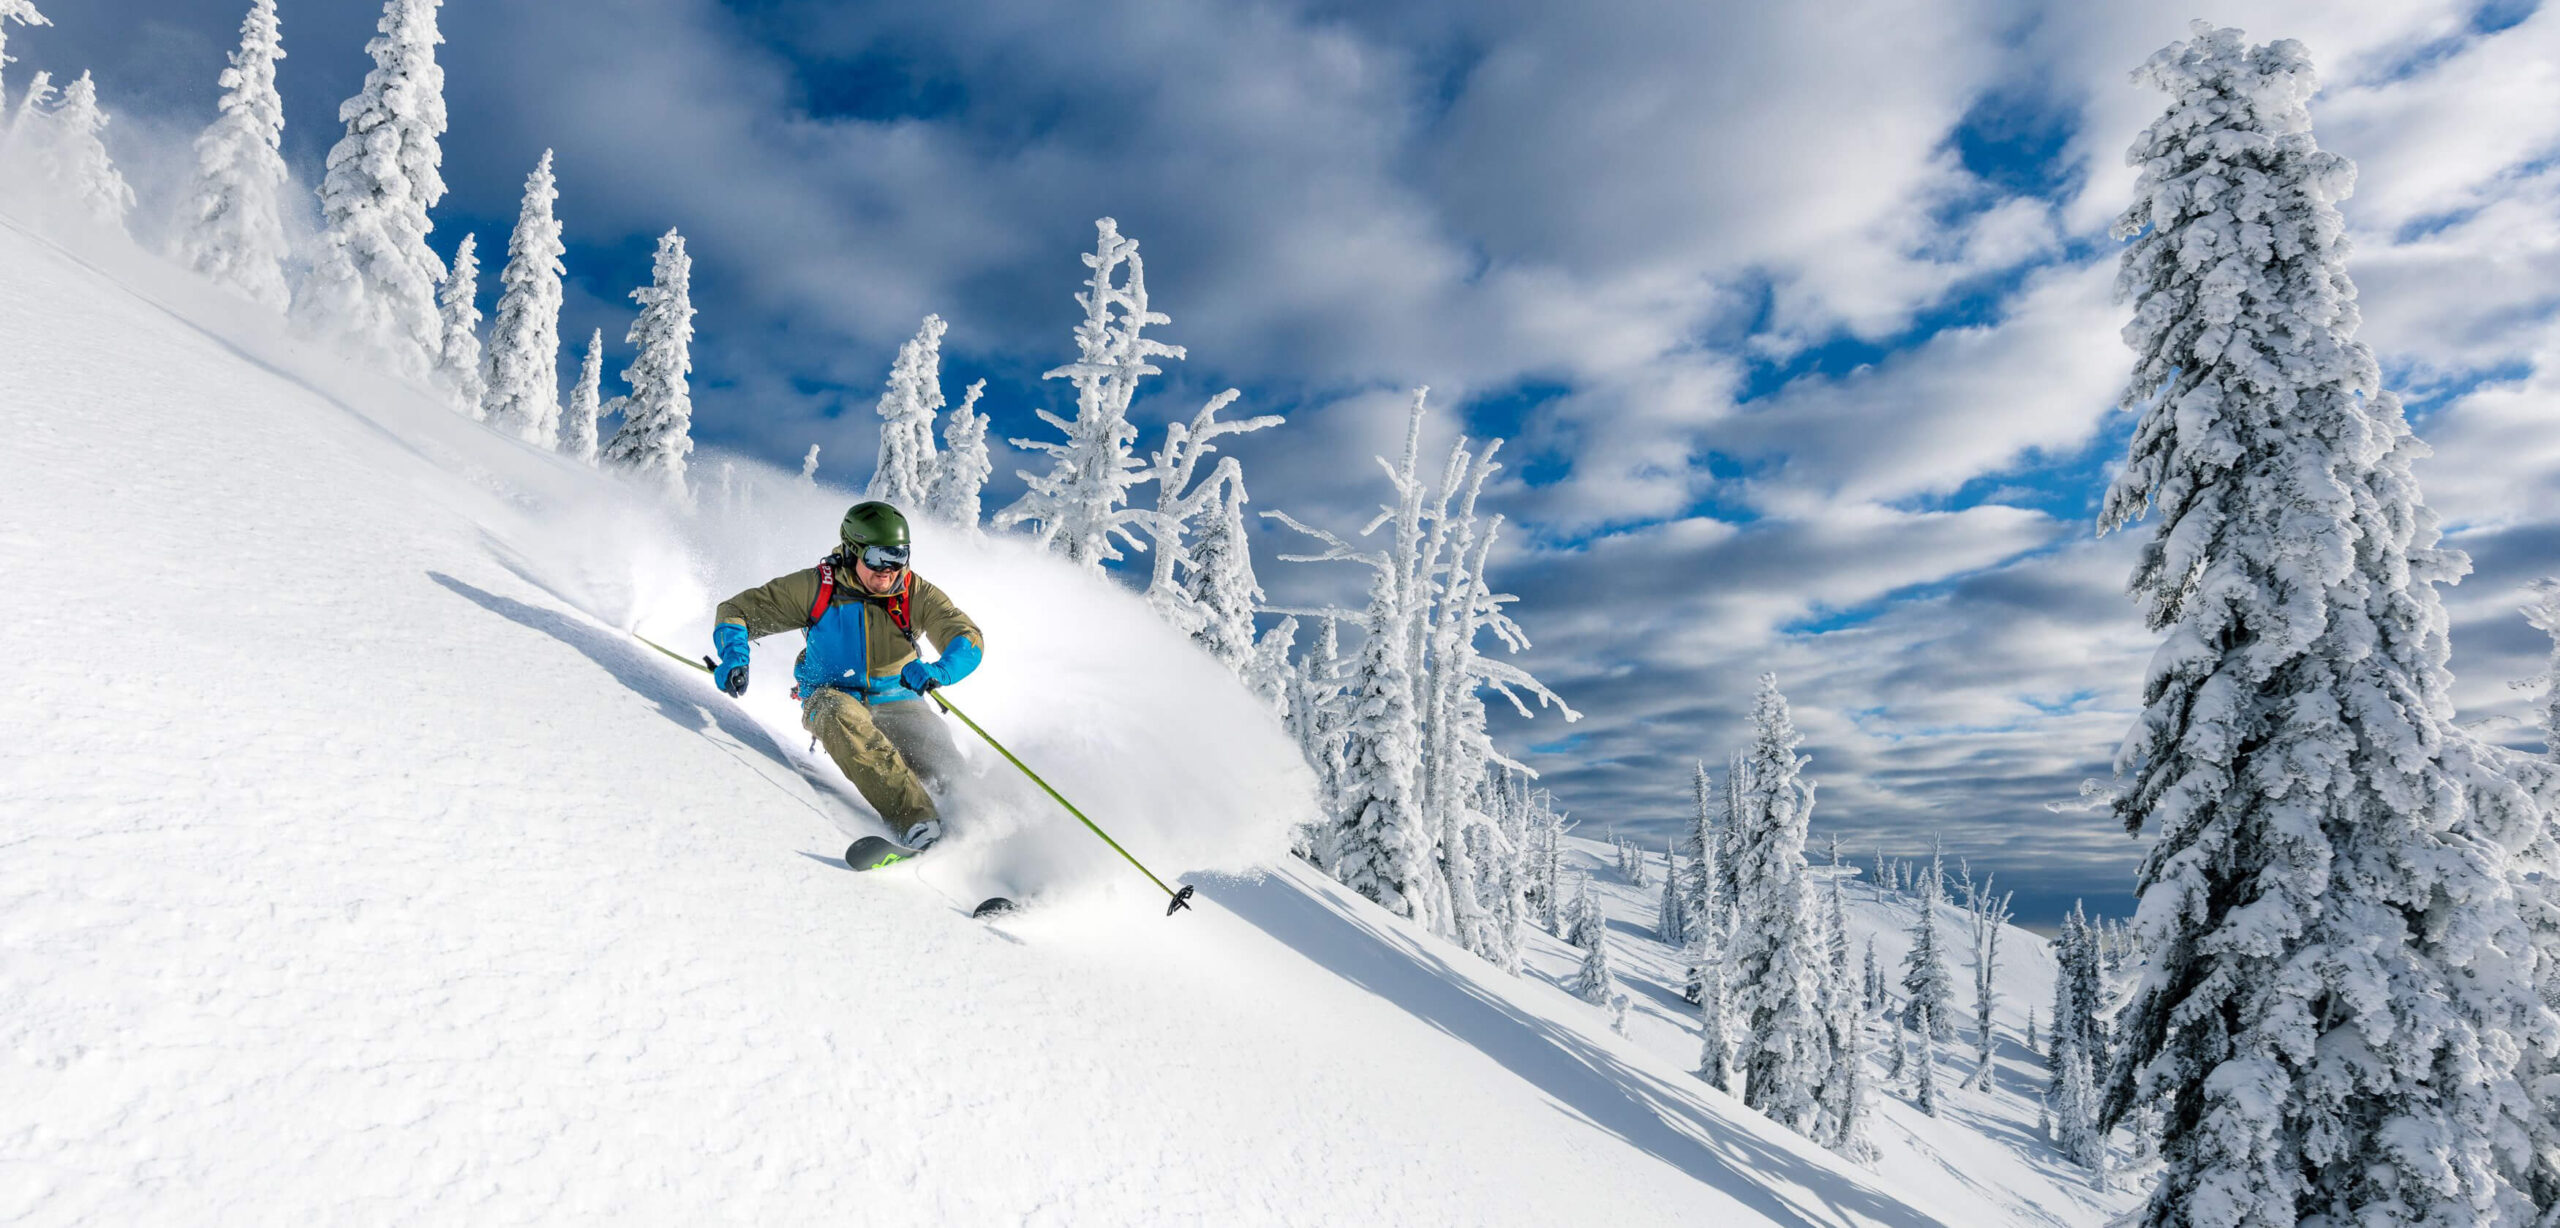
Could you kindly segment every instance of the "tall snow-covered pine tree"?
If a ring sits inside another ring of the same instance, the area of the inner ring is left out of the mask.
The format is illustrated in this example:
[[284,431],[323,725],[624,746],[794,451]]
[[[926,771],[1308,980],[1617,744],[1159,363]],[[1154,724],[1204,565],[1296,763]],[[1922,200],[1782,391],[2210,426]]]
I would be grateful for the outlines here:
[[443,73],[436,59],[439,0],[386,0],[377,35],[367,46],[374,63],[360,92],[340,108],[347,133],[331,151],[320,193],[324,227],[313,268],[295,302],[295,316],[311,329],[341,338],[382,358],[399,377],[422,381],[433,369],[442,350],[443,326],[435,294],[444,268],[428,245],[432,211],[445,192],[439,143],[447,125]]
[[686,458],[691,452],[690,350],[695,312],[690,300],[690,261],[682,235],[672,229],[659,241],[652,286],[632,292],[642,307],[625,340],[639,350],[632,366],[622,373],[630,391],[624,402],[624,423],[602,451],[602,461],[634,471],[660,484],[678,501],[689,498],[685,482]]
[[938,463],[933,427],[946,402],[940,380],[940,346],[948,325],[937,315],[926,315],[914,337],[901,344],[876,411],[881,419],[877,462],[865,497],[885,501],[906,510],[923,510],[936,479]]
[[558,198],[553,152],[547,149],[527,179],[517,223],[509,243],[509,259],[501,274],[501,291],[487,355],[484,413],[494,427],[547,450],[558,447],[561,436],[559,392],[560,317],[564,295],[565,247],[554,207]]
[[2139,355],[2122,403],[2140,412],[2127,461],[2104,500],[2102,529],[2154,517],[2131,584],[2152,628],[2169,633],[2144,681],[2145,711],[2119,753],[2118,819],[2154,840],[2137,877],[2147,970],[2123,1026],[2104,1122],[2156,1101],[2167,1105],[2162,1167],[2147,1214],[2150,1224],[2523,1223],[2533,1217],[2511,1146],[2528,1128],[2514,1054],[2550,1038],[2554,1018],[2522,974],[2527,937],[2504,865],[2534,834],[2531,803],[2451,715],[2446,616],[2434,587],[2461,574],[2462,556],[2443,548],[2410,468],[2423,451],[2363,343],[2338,208],[2354,180],[2351,163],[2316,146],[2307,105],[2317,85],[2306,51],[2289,39],[2258,47],[2201,22],[2135,74],[2170,95],[2170,109],[2135,142],[2136,202],[2120,217],[2120,292],[2135,305],[2125,336]]
[[599,328],[593,333],[583,361],[580,377],[573,389],[562,424],[558,450],[592,467],[599,462],[599,422],[602,410],[601,393],[603,350],[602,332]]
[[1819,1089],[1831,1060],[1822,1007],[1822,952],[1807,895],[1804,847],[1813,799],[1812,785],[1800,777],[1806,760],[1795,752],[1801,740],[1773,674],[1763,674],[1753,712],[1753,738],[1747,753],[1749,790],[1740,807],[1741,827],[1733,835],[1738,891],[1726,965],[1741,1031],[1739,1053],[1745,1103],[1795,1131],[1810,1135],[1817,1125]]
[[932,515],[950,524],[976,530],[980,523],[982,490],[992,468],[986,438],[990,417],[976,408],[985,390],[986,380],[974,381],[965,392],[963,402],[952,410],[943,429],[944,446],[939,458],[927,504]]
[[197,138],[193,147],[196,165],[185,228],[178,236],[176,258],[200,274],[271,311],[284,312],[292,300],[284,268],[290,253],[284,225],[284,190],[291,178],[280,151],[285,118],[276,82],[276,63],[284,58],[276,0],[255,0],[242,25],[240,46],[221,75],[217,118]]
[[90,221],[121,231],[137,199],[105,148],[101,134],[111,121],[100,105],[93,76],[86,72],[63,91],[62,103],[46,116],[51,128],[41,149],[43,164],[56,189]]
[[479,265],[476,248],[476,235],[467,234],[459,245],[439,298],[443,335],[435,376],[457,410],[478,420],[486,388],[482,382],[480,326],[483,318],[477,305]]

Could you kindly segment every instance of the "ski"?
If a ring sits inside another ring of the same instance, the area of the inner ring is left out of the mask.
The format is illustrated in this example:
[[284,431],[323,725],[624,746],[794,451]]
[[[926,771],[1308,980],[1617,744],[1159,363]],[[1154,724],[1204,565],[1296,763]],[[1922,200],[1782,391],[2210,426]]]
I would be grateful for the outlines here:
[[844,859],[848,867],[856,871],[866,871],[897,863],[918,855],[919,851],[899,844],[880,836],[865,836],[853,842],[846,851]]

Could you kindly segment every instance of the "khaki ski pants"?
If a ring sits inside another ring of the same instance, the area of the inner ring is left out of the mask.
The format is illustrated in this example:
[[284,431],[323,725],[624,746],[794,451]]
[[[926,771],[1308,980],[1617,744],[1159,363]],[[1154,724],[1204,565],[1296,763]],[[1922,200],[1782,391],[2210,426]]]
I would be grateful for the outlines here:
[[804,707],[804,724],[863,797],[901,838],[916,824],[939,816],[931,790],[944,791],[960,774],[962,758],[948,728],[929,700],[905,700],[873,706],[835,688],[821,688]]

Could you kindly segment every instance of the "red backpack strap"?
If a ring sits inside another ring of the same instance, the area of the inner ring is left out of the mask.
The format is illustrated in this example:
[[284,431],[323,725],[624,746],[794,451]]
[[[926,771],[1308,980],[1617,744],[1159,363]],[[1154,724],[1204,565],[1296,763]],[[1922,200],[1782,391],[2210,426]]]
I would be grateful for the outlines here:
[[903,576],[898,592],[887,601],[888,610],[893,624],[899,632],[911,641],[915,638],[911,613],[911,598],[914,579],[913,573],[911,569]]
[[832,563],[822,562],[818,565],[819,587],[818,594],[810,613],[810,621],[813,626],[821,620],[831,605],[835,586],[835,579]]

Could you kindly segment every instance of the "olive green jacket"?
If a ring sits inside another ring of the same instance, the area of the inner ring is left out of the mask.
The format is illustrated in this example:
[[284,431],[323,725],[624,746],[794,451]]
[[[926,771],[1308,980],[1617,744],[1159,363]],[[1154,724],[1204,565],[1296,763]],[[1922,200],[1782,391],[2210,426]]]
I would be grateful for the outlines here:
[[[814,567],[787,574],[721,602],[716,611],[717,622],[743,626],[751,639],[812,626],[811,612],[821,588],[818,570]],[[916,645],[898,631],[888,613],[889,598],[867,594],[849,571],[838,576],[830,608],[866,601],[877,608],[864,612],[865,675],[895,677],[906,663],[917,658]],[[983,651],[986,645],[983,631],[936,586],[910,571],[910,623],[943,651],[964,635]]]

